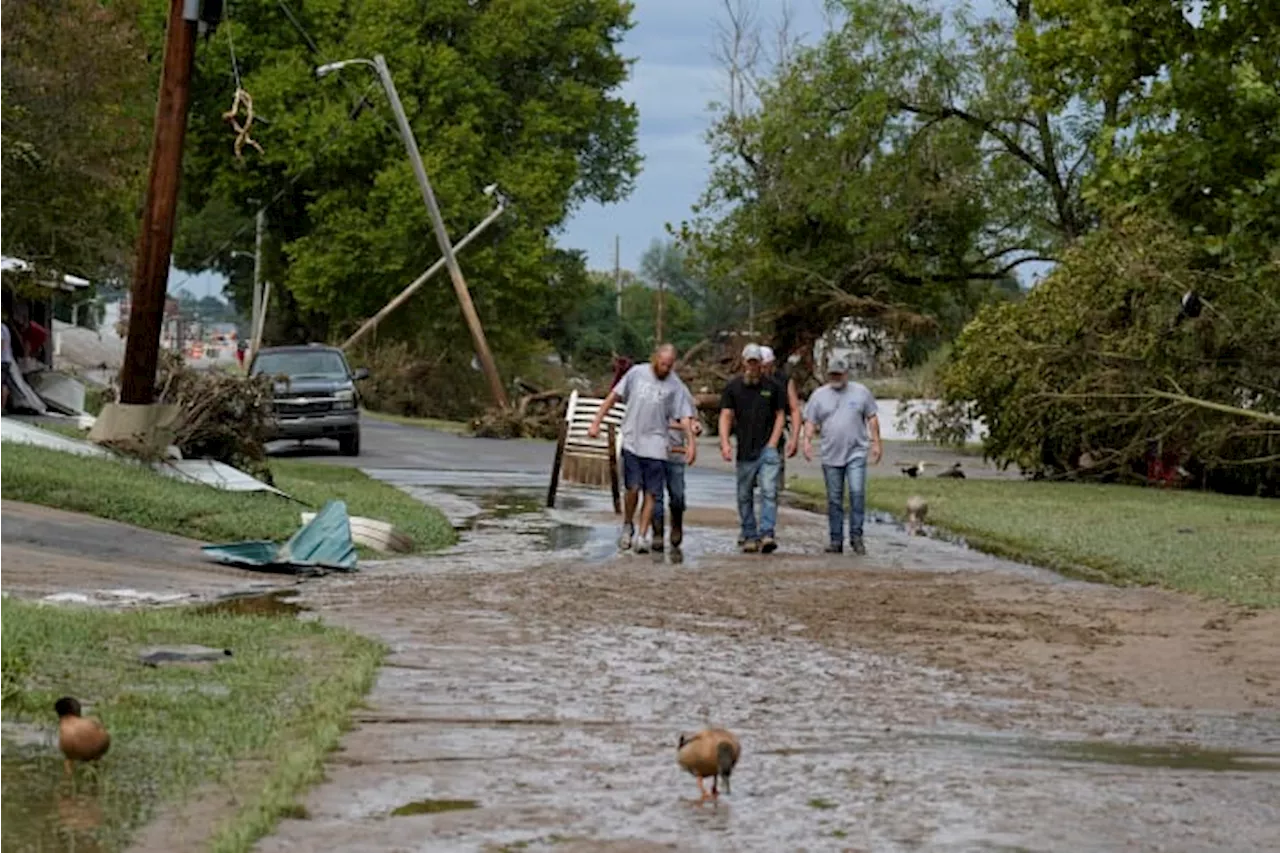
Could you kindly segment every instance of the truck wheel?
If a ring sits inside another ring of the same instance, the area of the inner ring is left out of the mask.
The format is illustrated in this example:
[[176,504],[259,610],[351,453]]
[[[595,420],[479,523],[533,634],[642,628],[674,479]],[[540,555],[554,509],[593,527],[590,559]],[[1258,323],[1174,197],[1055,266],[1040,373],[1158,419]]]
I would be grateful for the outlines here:
[[360,435],[359,430],[343,435],[339,439],[339,447],[342,455],[354,457],[360,455]]

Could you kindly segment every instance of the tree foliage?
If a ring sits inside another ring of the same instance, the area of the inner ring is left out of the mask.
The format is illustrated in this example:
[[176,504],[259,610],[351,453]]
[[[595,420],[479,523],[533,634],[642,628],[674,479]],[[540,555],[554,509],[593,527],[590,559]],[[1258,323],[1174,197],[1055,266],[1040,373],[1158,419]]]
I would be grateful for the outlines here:
[[954,334],[978,305],[1005,289],[1019,265],[1048,258],[1087,227],[1089,217],[1081,202],[1077,169],[1088,160],[1088,130],[1038,103],[1017,42],[1019,28],[1029,25],[1021,6],[985,19],[961,10],[943,15],[920,3],[849,0],[841,5],[839,23],[814,46],[790,51],[766,74],[739,61],[754,54],[738,20],[726,55],[731,94],[710,134],[716,166],[698,210],[681,231],[704,275],[726,290],[752,289],[773,307],[775,330],[784,348],[809,342],[846,315],[857,315],[907,337],[938,342]]
[[[512,210],[459,256],[478,311],[500,359],[524,354],[560,304],[556,285],[564,271],[551,237],[573,207],[585,200],[614,201],[628,194],[638,169],[635,109],[616,94],[629,68],[617,45],[630,25],[631,5],[623,0],[505,0],[420,3],[407,0],[317,0],[286,5],[302,29],[294,28],[276,1],[242,0],[202,56],[192,110],[181,256],[185,268],[210,267],[232,274],[233,288],[247,287],[245,270],[229,251],[251,249],[255,206],[274,200],[268,215],[271,279],[279,286],[277,335],[284,338],[335,338],[349,333],[438,258],[430,221],[384,94],[369,69],[356,65],[317,81],[311,69],[327,61],[384,53],[410,120],[450,234],[456,242],[490,212],[493,202],[480,191],[495,181],[512,201]],[[383,325],[378,335],[409,341],[424,352],[471,345],[452,290],[442,275]],[[233,42],[243,88],[252,95],[256,118],[251,133],[264,152],[245,148],[242,161],[233,155],[234,133],[222,119],[235,87],[229,49]],[[228,208],[244,217],[231,235]]]
[[[951,400],[969,401],[988,426],[987,454],[1030,471],[1118,479],[1142,479],[1153,453],[1173,455],[1198,483],[1229,491],[1280,495],[1280,419],[1249,418],[1248,413],[1280,415],[1280,262],[1259,270],[1205,268],[1199,246],[1173,226],[1132,217],[1096,231],[1068,250],[1057,270],[1020,304],[1006,303],[985,308],[958,339],[954,359],[943,371],[942,382]],[[1211,306],[1194,319],[1179,317],[1181,296],[1189,290],[1201,295]]]
[[94,0],[2,0],[2,133],[1,152],[6,253],[42,265],[96,279],[122,277],[128,266],[149,143],[154,98],[153,77],[147,63],[147,46],[138,23],[140,3],[133,0],[105,3]]

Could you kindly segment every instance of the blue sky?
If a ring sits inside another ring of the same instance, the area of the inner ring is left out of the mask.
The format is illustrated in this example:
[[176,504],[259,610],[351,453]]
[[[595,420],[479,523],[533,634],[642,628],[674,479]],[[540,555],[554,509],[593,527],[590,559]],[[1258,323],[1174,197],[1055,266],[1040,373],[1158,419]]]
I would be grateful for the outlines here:
[[[631,77],[622,89],[623,96],[637,104],[639,111],[638,147],[645,160],[634,191],[626,201],[611,206],[587,205],[569,220],[559,242],[565,247],[586,250],[590,268],[612,269],[615,234],[621,239],[621,266],[633,270],[652,239],[664,237],[667,222],[676,225],[687,218],[706,181],[710,156],[703,137],[710,123],[709,103],[720,98],[724,77],[714,57],[718,21],[727,21],[722,0],[636,0],[635,24],[623,46],[623,54],[636,60]],[[823,0],[794,0],[785,6],[790,9],[790,28],[795,35],[812,39],[824,29]],[[758,15],[765,22],[776,21],[785,4],[780,0],[758,0]]]

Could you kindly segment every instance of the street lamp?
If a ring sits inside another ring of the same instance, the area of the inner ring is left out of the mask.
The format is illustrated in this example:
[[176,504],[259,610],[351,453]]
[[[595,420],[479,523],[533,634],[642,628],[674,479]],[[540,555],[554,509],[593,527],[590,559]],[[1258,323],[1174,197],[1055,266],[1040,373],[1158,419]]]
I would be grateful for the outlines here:
[[436,239],[446,264],[465,319],[472,334],[479,358],[487,376],[495,401],[500,408],[508,408],[507,398],[455,254],[432,189],[414,136],[385,59],[380,53],[371,60],[359,58],[327,63],[316,68],[315,73],[318,79],[351,65],[365,65],[374,68],[387,95],[408,153],[433,225]]

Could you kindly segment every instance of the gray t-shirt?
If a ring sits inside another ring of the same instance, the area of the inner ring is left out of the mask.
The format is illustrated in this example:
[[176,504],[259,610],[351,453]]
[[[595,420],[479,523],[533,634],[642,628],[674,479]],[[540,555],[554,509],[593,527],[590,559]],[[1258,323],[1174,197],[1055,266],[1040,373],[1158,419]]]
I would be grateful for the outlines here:
[[686,416],[683,396],[689,392],[673,371],[664,379],[657,379],[649,363],[631,367],[614,389],[619,399],[627,404],[626,414],[621,427],[623,449],[643,458],[667,460],[668,454],[669,421]]
[[864,385],[850,381],[844,388],[838,390],[830,385],[824,385],[812,394],[804,409],[804,421],[815,423],[821,431],[821,462],[825,466],[843,467],[865,457],[869,446],[868,419],[878,413],[877,405],[873,395]]

